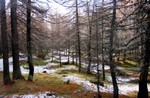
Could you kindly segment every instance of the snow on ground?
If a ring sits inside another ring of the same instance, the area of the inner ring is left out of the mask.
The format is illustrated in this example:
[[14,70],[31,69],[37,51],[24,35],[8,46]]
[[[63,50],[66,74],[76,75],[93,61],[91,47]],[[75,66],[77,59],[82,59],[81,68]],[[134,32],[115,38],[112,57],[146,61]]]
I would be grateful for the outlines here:
[[[70,80],[70,82],[80,84],[78,85],[82,85],[85,89],[92,91],[95,91],[96,93],[97,89],[97,85],[94,84],[83,78],[80,78],[76,75],[69,75],[65,77],[62,77],[62,80],[65,81]],[[119,90],[119,94],[127,95],[129,92],[133,92],[138,91],[138,84],[126,83],[118,83]],[[114,93],[113,92],[113,86],[109,84],[104,84],[104,86],[99,86],[100,88],[100,92]],[[148,88],[150,88],[150,84],[148,84]],[[122,79],[121,77],[120,79]]]
[[[126,95],[127,94],[130,92],[138,91],[138,84],[128,83],[130,81],[136,79],[133,77],[125,77],[117,76],[117,80],[119,89],[119,93],[122,94]],[[66,77],[62,77],[62,80],[65,81],[69,80],[74,83],[76,83],[80,85],[81,85],[88,90],[95,91],[97,91],[97,86],[84,78],[80,78],[79,76],[70,74],[69,76],[69,73]],[[58,66],[58,63],[49,63],[45,66],[35,66],[34,69],[35,73],[43,73],[45,71],[49,74],[55,74],[57,71],[62,70],[76,70],[78,69],[74,66],[67,66],[63,68],[51,69],[49,68],[52,66]],[[113,91],[113,86],[109,84],[105,84],[104,87],[100,86],[100,90],[101,92],[105,92],[112,93]],[[29,73],[29,70],[25,68],[24,69],[21,65],[21,72],[27,74]],[[3,69],[3,61],[4,60],[0,59],[0,71],[4,70]],[[112,81],[111,76],[111,75],[107,73],[106,76],[107,74],[107,79],[110,83]],[[94,66],[94,63],[91,68],[93,69],[91,70],[96,72],[96,66]],[[37,95],[32,95],[28,94],[30,95],[25,95],[27,96],[22,98],[30,98],[30,96],[35,96]],[[11,63],[10,65],[10,72],[14,71],[13,70],[13,67]],[[62,57],[62,61],[63,60],[66,62],[67,59],[68,61],[67,57]],[[108,70],[109,68],[109,66],[105,65],[105,69]],[[9,58],[9,62],[12,62],[12,58]],[[19,58],[22,60],[26,60],[26,58]],[[83,64],[86,69],[87,64],[83,63],[85,64]],[[150,84],[148,84],[148,88],[150,88]],[[46,97],[49,98],[56,98],[54,97]],[[44,96],[44,94],[41,94],[41,96]],[[47,60],[48,62],[51,60]],[[45,97],[41,97],[39,98],[43,98]],[[101,66],[100,69],[102,69]],[[122,69],[121,67],[120,69]],[[149,90],[150,92],[150,89]]]
[[[4,70],[3,69],[3,59],[0,59],[0,71]],[[9,58],[9,62],[12,62],[13,61],[12,58]]]
[[[4,98],[64,98],[62,97],[56,97],[54,92],[41,92],[37,94],[33,94],[21,95],[16,95],[18,94],[14,95],[8,95],[1,97]],[[53,95],[53,93],[54,93],[54,94]]]

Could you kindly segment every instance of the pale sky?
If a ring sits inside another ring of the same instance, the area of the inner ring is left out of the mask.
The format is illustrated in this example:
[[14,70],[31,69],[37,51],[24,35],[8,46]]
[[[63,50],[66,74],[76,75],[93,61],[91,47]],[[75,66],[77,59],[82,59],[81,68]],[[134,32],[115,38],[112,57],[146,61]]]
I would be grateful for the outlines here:
[[[57,13],[64,14],[70,11],[68,10],[66,8],[53,1],[53,0],[31,0],[33,2],[35,1],[35,2],[38,1],[38,2],[42,2],[37,4],[37,6],[39,6],[39,7],[47,8],[49,6],[50,7],[50,13],[56,13],[57,12]],[[8,3],[10,0],[6,0],[6,4],[8,4]],[[44,4],[43,2],[45,2]],[[59,1],[59,0],[56,0]],[[49,1],[49,2],[48,2]],[[47,2],[47,3],[46,2]],[[42,3],[43,3],[43,4]],[[48,5],[47,4],[48,4]]]

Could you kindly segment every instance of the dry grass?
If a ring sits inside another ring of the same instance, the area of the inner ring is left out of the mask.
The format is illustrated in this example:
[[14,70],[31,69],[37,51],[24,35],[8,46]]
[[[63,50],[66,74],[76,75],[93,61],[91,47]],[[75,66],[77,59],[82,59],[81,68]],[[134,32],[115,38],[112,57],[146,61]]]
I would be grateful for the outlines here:
[[[16,82],[12,85],[4,86],[2,81],[2,73],[0,73],[0,95],[17,94],[25,94],[32,93],[34,94],[40,92],[49,91],[56,92],[56,95],[60,96],[64,96],[64,98],[93,98],[93,96],[97,94],[95,93],[97,92],[87,91],[79,85],[70,83],[71,84],[66,84],[61,80],[57,77],[52,75],[44,74],[35,74],[34,81],[32,82],[25,80],[20,80],[14,81]],[[102,97],[103,98],[112,98],[112,94],[106,93],[101,93]],[[132,97],[128,97],[126,96],[120,95],[120,97],[118,98],[130,98]],[[81,91],[80,93],[75,92],[78,90],[82,90]],[[25,76],[26,79],[27,77],[27,75],[23,75]]]

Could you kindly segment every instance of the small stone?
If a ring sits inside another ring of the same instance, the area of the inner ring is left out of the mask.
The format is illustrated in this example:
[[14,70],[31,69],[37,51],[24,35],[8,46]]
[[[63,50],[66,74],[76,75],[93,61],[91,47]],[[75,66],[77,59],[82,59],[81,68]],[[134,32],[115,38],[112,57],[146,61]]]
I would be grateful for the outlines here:
[[47,73],[47,71],[43,71],[43,73]]
[[68,75],[64,75],[61,77],[66,77]]
[[49,92],[45,94],[48,96],[52,96],[57,94],[54,92]]

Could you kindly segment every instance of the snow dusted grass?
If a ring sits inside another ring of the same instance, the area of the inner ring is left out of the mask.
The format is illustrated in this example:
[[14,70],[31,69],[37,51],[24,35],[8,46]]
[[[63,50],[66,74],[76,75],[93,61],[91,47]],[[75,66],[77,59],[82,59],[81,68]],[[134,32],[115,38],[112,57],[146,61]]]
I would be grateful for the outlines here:
[[[30,82],[23,80],[15,81],[15,85],[12,85],[10,90],[6,91],[2,91],[6,94],[15,94],[16,91],[17,95],[19,90],[23,91],[18,94],[20,94],[37,93],[45,91],[52,91],[56,92],[61,95],[77,96],[71,98],[79,98],[79,96],[73,93],[74,92],[77,90],[82,88],[84,90],[89,92],[93,92],[87,96],[92,96],[88,98],[92,98],[96,92],[97,90],[97,86],[89,81],[93,80],[96,81],[95,75],[88,75],[84,72],[80,73],[78,73],[78,69],[76,66],[64,65],[61,67],[60,68],[59,63],[53,62],[54,63],[49,62],[52,60],[48,59],[41,62],[45,62],[48,64],[41,66],[35,66],[35,73],[34,82]],[[138,90],[138,84],[136,83],[132,83],[129,81],[133,81],[135,80],[135,76],[134,78],[132,73],[129,78],[129,76],[117,76],[117,78],[119,89],[119,93],[124,95],[128,95],[135,96]],[[108,75],[109,70],[109,66],[105,66],[105,68],[107,71],[107,83],[105,80],[104,87],[100,86],[100,91],[104,93],[101,94],[105,94],[103,96],[106,94],[110,96],[112,95],[113,89],[111,82],[112,82],[110,75],[109,73]],[[29,72],[29,70],[22,67],[21,65],[21,70],[23,74],[28,74]],[[62,89],[63,85],[64,87],[64,82],[68,81],[69,80],[71,84],[68,85],[68,87]],[[71,85],[73,84],[77,86],[77,89],[70,90],[73,91],[69,93],[68,93],[70,89],[75,88]],[[118,69],[122,71],[126,70],[128,70],[123,67],[119,67]],[[2,59],[0,59],[0,69],[2,72]],[[0,83],[0,93],[1,95],[2,83],[1,78]],[[92,71],[96,73],[96,67],[92,67]],[[12,65],[10,65],[10,70],[12,73]],[[85,64],[83,64],[86,69],[87,65]],[[10,58],[9,61],[12,62],[12,58]],[[45,70],[46,74],[42,74]],[[54,78],[57,80],[59,80],[59,82],[54,80]],[[148,84],[149,89],[150,88],[150,84]],[[66,59],[64,61],[68,60],[64,57],[62,57]],[[25,85],[22,88],[21,85]],[[15,88],[15,86],[18,86],[18,88]],[[26,61],[25,57],[23,60]],[[27,84],[30,86],[25,86]],[[25,88],[25,92],[24,90],[21,90]],[[111,98],[107,96],[106,98]],[[35,92],[33,91],[35,88]],[[0,77],[2,78],[1,74]],[[89,97],[84,97],[87,98]],[[20,86],[19,84],[20,82]],[[33,84],[33,88],[32,86]]]

